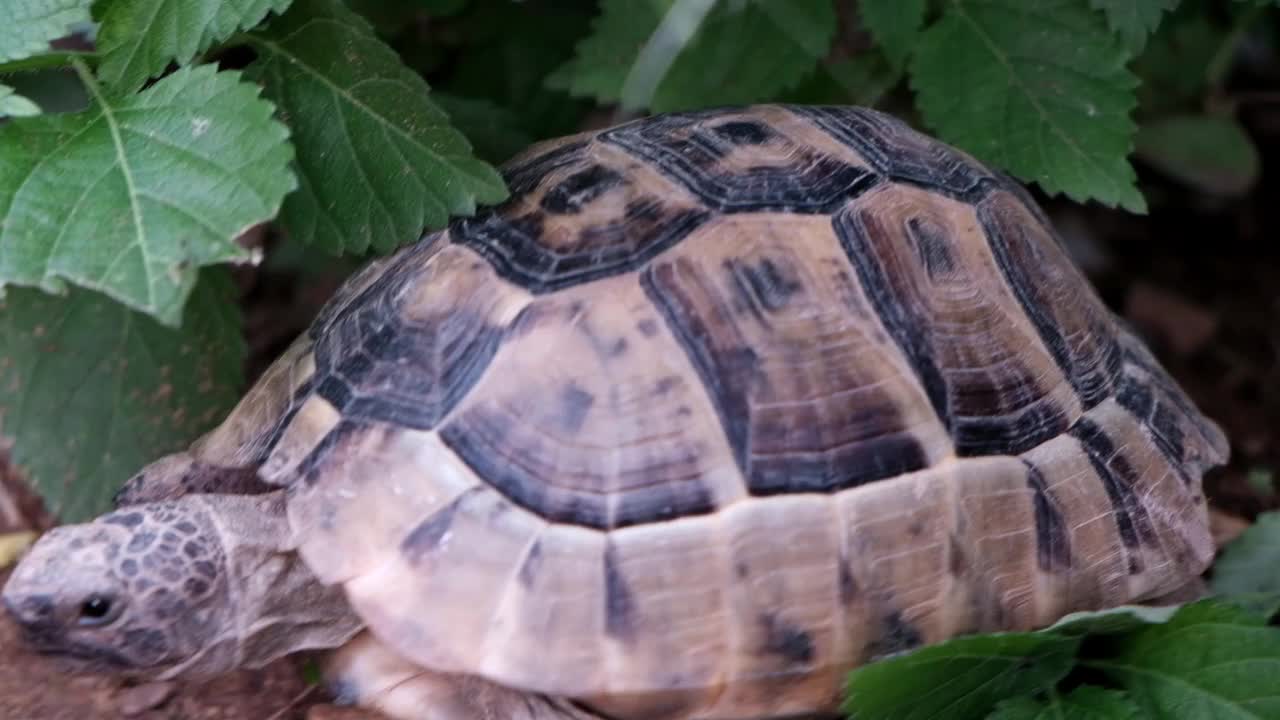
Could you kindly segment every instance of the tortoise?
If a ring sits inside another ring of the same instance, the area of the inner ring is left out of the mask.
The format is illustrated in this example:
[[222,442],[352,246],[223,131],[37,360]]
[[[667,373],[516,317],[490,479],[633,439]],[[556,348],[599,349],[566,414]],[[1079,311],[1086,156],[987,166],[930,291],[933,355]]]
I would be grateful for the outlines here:
[[401,720],[729,719],[834,714],[849,669],[965,633],[1042,628],[1068,613],[1193,594],[1213,554],[1201,477],[1229,457],[1226,439],[1085,279],[1041,209],[1019,183],[885,113],[859,107],[767,104],[659,114],[534,145],[501,167],[511,195],[371,263],[347,281],[220,424],[185,450],[155,461],[125,483],[112,511],[88,523],[50,530],[26,554],[3,590],[3,601],[37,647],[101,668],[158,678],[216,674],[302,651],[330,650],[324,674],[337,697]]

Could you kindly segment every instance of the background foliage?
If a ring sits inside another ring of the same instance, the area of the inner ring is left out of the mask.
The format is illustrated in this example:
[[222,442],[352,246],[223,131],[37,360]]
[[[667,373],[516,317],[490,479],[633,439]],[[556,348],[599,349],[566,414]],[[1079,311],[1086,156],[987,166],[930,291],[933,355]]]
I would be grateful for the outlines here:
[[[1278,0],[42,0],[0,1],[0,403],[0,434],[53,511],[67,521],[98,513],[121,480],[151,458],[182,446],[217,422],[245,388],[245,346],[233,279],[235,266],[262,262],[261,229],[284,240],[269,261],[301,268],[358,261],[391,250],[507,194],[497,166],[530,142],[653,112],[763,101],[864,104],[886,109],[1051,195],[1143,214],[1151,201],[1134,164],[1214,198],[1239,197],[1258,181],[1261,161],[1224,84],[1241,56],[1276,49]],[[853,675],[850,713],[858,717],[1132,718],[1171,717],[1197,707],[1208,717],[1280,717],[1276,698],[1256,695],[1249,677],[1280,670],[1273,616],[1276,574],[1259,573],[1280,546],[1280,523],[1257,524],[1219,566],[1221,599],[1158,616],[1138,613],[1032,633],[971,638],[875,664]],[[1204,638],[1232,638],[1235,660],[1216,658]],[[965,671],[958,658],[981,658],[983,673]]]

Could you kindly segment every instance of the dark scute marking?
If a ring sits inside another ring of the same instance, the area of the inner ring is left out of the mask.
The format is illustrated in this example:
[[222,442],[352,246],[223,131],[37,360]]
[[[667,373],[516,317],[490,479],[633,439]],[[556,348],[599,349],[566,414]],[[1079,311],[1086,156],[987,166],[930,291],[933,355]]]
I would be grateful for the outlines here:
[[913,218],[907,222],[908,234],[912,241],[920,258],[922,264],[930,278],[938,278],[954,271],[955,261],[950,248],[950,240],[946,235],[945,230],[928,221],[923,221],[918,218]]
[[556,214],[574,214],[595,199],[616,187],[627,182],[626,178],[614,170],[597,164],[593,165],[574,173],[560,182],[545,193],[540,204],[543,209]]
[[315,393],[326,400],[340,412],[346,410],[351,401],[354,394],[350,386],[341,378],[334,376],[326,376],[321,379]]
[[136,561],[130,557],[121,562],[121,573],[127,577],[132,577],[137,575],[139,569]]
[[1156,544],[1158,540],[1146,509],[1142,504],[1134,488],[1139,476],[1125,457],[1117,452],[1113,441],[1101,427],[1087,418],[1081,418],[1071,429],[1070,434],[1081,442],[1095,471],[1101,479],[1108,496],[1122,541],[1127,548],[1138,548],[1141,542]]
[[757,457],[752,459],[749,486],[751,494],[757,496],[806,492],[832,493],[922,469],[928,466],[928,459],[923,448],[915,437],[908,433],[900,433],[862,442],[841,450],[840,454],[827,459],[821,458],[791,457],[781,458]]
[[[744,345],[717,347],[708,340],[714,334],[705,310],[695,300],[688,285],[680,279],[674,264],[660,264],[647,268],[640,276],[641,287],[687,355],[709,393],[738,465],[747,477],[749,491],[756,496],[800,492],[834,492],[927,467],[929,458],[917,439],[909,433],[883,432],[876,437],[814,452],[787,448],[767,452],[752,446],[751,437],[788,435],[798,439],[791,447],[823,447],[819,427],[792,424],[772,426],[753,416],[748,399],[753,388],[767,380],[760,368],[761,360],[753,349]],[[883,404],[874,407],[880,418],[848,417],[850,423],[872,427],[893,427],[897,418],[891,406]],[[759,277],[782,273],[775,266],[772,270],[756,267]],[[811,433],[813,438],[798,438],[805,433]],[[740,303],[754,302],[739,296]]]
[[449,531],[460,508],[472,494],[482,491],[478,486],[466,490],[446,506],[421,522],[402,539],[400,546],[401,552],[411,564],[417,564],[424,556],[433,552],[447,532]]
[[637,324],[637,328],[644,337],[652,337],[658,333],[658,326],[656,321],[650,318],[641,319]]
[[[1151,434],[1154,442],[1169,464],[1179,475],[1185,487],[1192,485],[1192,479],[1184,464],[1184,449],[1186,440],[1182,425],[1182,416],[1179,409],[1165,402],[1158,401],[1156,397],[1156,383],[1152,381],[1145,382],[1127,373],[1121,377],[1117,390],[1117,402],[1141,422]],[[1134,362],[1134,358],[1126,355],[1126,362]]]
[[537,295],[633,271],[676,244],[713,216],[708,211],[700,209],[672,209],[651,200],[629,202],[622,218],[600,225],[581,228],[577,240],[588,247],[577,252],[563,253],[545,246],[541,224],[537,218],[509,218],[500,211],[457,220],[450,233],[453,242],[467,246],[484,257],[500,276]]
[[[660,315],[686,352],[705,386],[717,390],[712,393],[718,415],[740,468],[747,468],[750,417],[746,396],[740,392],[728,392],[731,378],[752,378],[758,371],[759,358],[750,348],[735,348],[732,352],[714,353],[703,339],[710,337],[711,329],[696,312],[691,312],[693,303],[677,280],[674,265],[658,265],[647,269],[640,275],[640,283],[649,300],[658,308]],[[738,380],[732,384],[747,387],[748,381]]]
[[301,478],[304,485],[309,486],[315,483],[318,478],[325,461],[336,448],[346,439],[365,427],[365,423],[342,418],[302,459],[295,470],[295,476]]
[[313,380],[315,392],[339,409],[347,419],[382,422],[422,430],[432,429],[472,387],[487,366],[501,341],[505,329],[492,326],[472,308],[462,306],[453,314],[434,321],[412,322],[404,319],[400,306],[404,290],[420,280],[421,255],[428,252],[429,244],[409,247],[380,275],[338,309],[323,311],[310,330],[315,340],[313,351],[316,368]]
[[176,530],[187,535],[192,535],[196,533],[197,529],[196,525],[188,521],[182,521],[174,526]]
[[955,149],[919,133],[897,118],[876,110],[842,106],[788,105],[787,110],[805,118],[854,150],[869,162],[876,171],[894,181],[911,184],[951,197],[972,203],[984,197],[998,182],[992,173],[966,159]]
[[1023,409],[1014,416],[998,417],[969,417],[955,427],[954,436],[957,454],[966,457],[998,455],[1017,455],[1050,440],[1066,431],[1070,423],[1065,411],[1046,397],[1038,402]]
[[778,136],[773,130],[762,123],[740,120],[726,122],[713,126],[710,130],[732,143],[756,145],[765,143]]
[[616,547],[611,541],[607,541],[603,557],[604,582],[605,586],[605,630],[607,635],[625,641],[633,640],[635,631],[635,597],[618,567],[619,560]]
[[905,620],[899,610],[892,610],[883,615],[880,636],[870,645],[870,653],[873,658],[882,657],[917,648],[923,643],[923,639],[918,630]]
[[275,422],[270,431],[264,433],[264,440],[261,448],[250,461],[255,468],[263,463],[274,450],[306,400],[313,392],[315,381],[314,375],[304,381],[296,390],[287,409]]
[[542,554],[541,541],[537,539],[530,548],[518,572],[518,579],[522,586],[527,589],[532,588],[541,568],[543,558]]
[[[879,178],[865,169],[852,166],[806,145],[795,144],[771,129],[759,126],[770,135],[745,129],[746,123],[725,122],[715,126],[694,127],[699,123],[718,116],[719,110],[702,110],[657,115],[613,127],[597,137],[655,165],[711,207],[726,213],[772,211],[817,214],[825,213],[864,193],[879,182]],[[773,143],[786,150],[793,160],[789,165],[723,170],[719,162],[739,145]]]
[[859,219],[856,210],[848,209],[837,214],[833,219],[833,228],[846,255],[852,264],[868,298],[892,339],[901,348],[921,383],[938,418],[949,431],[953,430],[948,388],[940,370],[934,361],[926,337],[920,330],[925,323],[912,308],[898,298],[881,265],[867,235],[867,229]]
[[184,544],[182,549],[187,558],[193,559],[202,555],[204,551],[202,546],[200,544],[193,541],[189,541]]
[[[1003,230],[1008,224],[997,219],[988,203],[979,205],[977,215],[998,268],[1060,370],[1076,392],[1085,411],[1094,407],[1111,394],[1122,367],[1122,354],[1112,329],[1105,327],[1102,317],[1094,317],[1089,329],[1094,339],[1103,343],[1101,367],[1089,367],[1089,358],[1079,358],[1064,335],[1062,326],[1049,312],[1056,301],[1047,291],[1035,270],[1051,260],[1042,256],[1035,241],[1024,232],[1018,232],[1016,237],[1009,237]],[[1019,252],[1015,253],[1014,244],[1018,246]]]
[[546,175],[560,168],[580,162],[581,156],[590,142],[586,139],[567,143],[538,155],[532,156],[516,162],[509,163],[500,170],[511,194],[524,194],[535,188]]
[[967,574],[971,567],[970,560],[960,539],[953,534],[949,536],[948,549],[948,570],[953,577],[963,577]]
[[849,563],[849,557],[842,555],[839,561],[839,597],[842,604],[847,605],[853,602],[857,597],[859,593],[859,588]]
[[764,652],[780,656],[790,664],[806,664],[812,661],[814,654],[814,645],[811,636],[799,628],[779,618],[775,613],[765,612],[759,618],[765,634]]
[[509,421],[506,417],[486,412],[477,406],[440,430],[440,437],[480,478],[509,501],[538,515],[549,522],[575,525],[596,529],[608,529],[608,507],[605,497],[596,493],[579,493],[550,487],[546,479],[540,478],[504,454],[508,450],[495,444],[508,434],[506,430]]
[[560,394],[560,425],[565,432],[571,434],[577,434],[582,428],[589,412],[595,401],[593,394],[583,389],[576,382],[569,382],[563,388]]
[[1072,564],[1072,556],[1068,529],[1065,520],[1049,492],[1045,478],[1038,468],[1028,460],[1022,459],[1027,473],[1027,482],[1033,493],[1034,516],[1036,535],[1038,567],[1047,572],[1052,572],[1070,568]]
[[712,513],[717,509],[710,491],[699,478],[685,480],[661,482],[650,486],[623,491],[616,494],[616,502],[609,527],[615,529]]
[[803,287],[798,278],[782,269],[770,258],[764,258],[753,264],[734,259],[725,260],[724,265],[740,302],[745,309],[759,315],[758,308],[768,312],[776,312],[783,309],[795,295],[802,291]]

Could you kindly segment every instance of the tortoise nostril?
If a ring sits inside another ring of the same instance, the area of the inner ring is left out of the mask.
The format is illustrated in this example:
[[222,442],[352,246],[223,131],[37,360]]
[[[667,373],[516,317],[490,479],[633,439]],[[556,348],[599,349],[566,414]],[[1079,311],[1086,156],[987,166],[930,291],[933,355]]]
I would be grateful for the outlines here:
[[45,624],[52,619],[54,612],[54,603],[52,598],[46,595],[36,595],[16,596],[7,595],[3,596],[3,604],[7,612],[20,623],[27,625]]

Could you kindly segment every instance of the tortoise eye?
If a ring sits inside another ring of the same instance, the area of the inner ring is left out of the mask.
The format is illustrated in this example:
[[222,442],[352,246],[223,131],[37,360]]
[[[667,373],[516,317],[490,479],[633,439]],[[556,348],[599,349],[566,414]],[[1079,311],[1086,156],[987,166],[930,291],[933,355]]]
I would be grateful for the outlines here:
[[111,618],[114,603],[111,598],[101,594],[92,594],[82,603],[77,624],[89,626],[107,623]]

